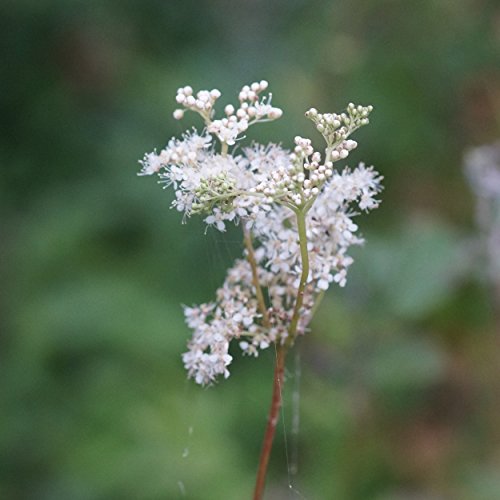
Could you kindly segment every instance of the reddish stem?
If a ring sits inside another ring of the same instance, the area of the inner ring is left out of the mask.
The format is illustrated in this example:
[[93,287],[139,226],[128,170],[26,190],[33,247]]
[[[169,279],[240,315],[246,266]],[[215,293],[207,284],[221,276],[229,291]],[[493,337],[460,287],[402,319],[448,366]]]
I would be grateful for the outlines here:
[[286,347],[281,345],[277,346],[272,397],[267,424],[262,446],[257,475],[254,493],[253,500],[262,500],[264,491],[266,475],[274,438],[276,428],[279,418],[280,409],[282,404],[282,392],[284,384],[284,374],[286,351]]

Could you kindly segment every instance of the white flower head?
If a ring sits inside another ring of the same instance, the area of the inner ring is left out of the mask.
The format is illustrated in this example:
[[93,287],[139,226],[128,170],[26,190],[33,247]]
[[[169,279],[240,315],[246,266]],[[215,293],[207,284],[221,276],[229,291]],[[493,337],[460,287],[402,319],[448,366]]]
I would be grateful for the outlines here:
[[357,211],[370,211],[378,206],[382,178],[374,169],[361,163],[357,168],[336,170],[335,163],[345,159],[358,144],[349,136],[366,123],[373,107],[349,105],[344,113],[320,113],[313,107],[306,113],[326,141],[325,150],[316,150],[311,139],[295,136],[292,152],[275,144],[238,146],[252,124],[280,118],[282,111],[271,104],[271,95],[263,95],[269,82],[262,80],[242,87],[238,95],[238,105],[226,104],[223,117],[216,118],[216,105],[221,93],[216,89],[195,92],[191,86],[180,87],[175,98],[180,108],[174,111],[174,118],[182,119],[186,111],[194,111],[202,117],[206,128],[201,132],[192,131],[184,134],[181,139],[171,139],[165,148],[145,155],[140,175],[157,174],[164,186],[173,188],[175,196],[172,206],[184,213],[184,218],[201,213],[208,228],[225,231],[228,223],[241,224],[245,235],[244,259],[237,260],[227,275],[213,302],[184,309],[187,324],[194,332],[182,359],[189,375],[202,385],[213,384],[219,376],[227,377],[233,357],[228,352],[232,342],[239,346],[243,354],[255,356],[274,343],[289,345],[297,336],[307,332],[317,298],[334,283],[342,287],[346,285],[348,268],[354,262],[348,254],[350,246],[363,243],[353,218]]

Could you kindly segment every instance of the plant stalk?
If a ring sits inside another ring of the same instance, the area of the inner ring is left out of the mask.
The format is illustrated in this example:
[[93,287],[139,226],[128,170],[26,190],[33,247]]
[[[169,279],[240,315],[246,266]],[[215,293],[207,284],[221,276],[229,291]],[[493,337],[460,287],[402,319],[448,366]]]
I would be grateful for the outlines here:
[[302,270],[294,309],[287,338],[286,345],[289,346],[293,344],[297,333],[298,322],[300,317],[300,310],[302,306],[307,280],[309,273],[309,256],[307,246],[306,214],[302,211],[297,211],[296,213],[301,259]]
[[264,436],[255,486],[253,500],[261,500],[263,497],[267,470],[277,424],[279,419],[280,410],[282,403],[282,393],[284,382],[284,375],[285,361],[287,349],[283,344],[276,347],[276,361],[274,375],[272,397],[265,434]]
[[245,226],[243,222],[244,243],[247,251],[247,259],[251,267],[253,284],[255,288],[256,296],[259,310],[262,315],[262,322],[266,329],[270,327],[269,317],[262,288],[259,281],[258,274],[258,266],[255,258],[255,254],[252,241],[252,237],[249,230]]
[[276,361],[274,375],[272,396],[270,409],[260,457],[254,493],[253,500],[262,500],[264,491],[266,475],[276,429],[282,404],[282,393],[284,386],[284,372],[286,355],[289,347],[293,344],[296,336],[300,312],[303,302],[303,298],[309,272],[309,257],[307,247],[306,219],[306,212],[300,211],[296,211],[301,257],[302,271],[297,294],[294,310],[290,324],[286,341],[282,344],[277,343],[276,348]]

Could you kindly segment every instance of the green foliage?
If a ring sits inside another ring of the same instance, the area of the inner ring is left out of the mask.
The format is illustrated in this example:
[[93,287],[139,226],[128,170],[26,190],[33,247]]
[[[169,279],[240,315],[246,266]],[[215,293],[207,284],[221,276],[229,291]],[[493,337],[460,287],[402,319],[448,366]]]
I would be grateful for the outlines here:
[[[465,241],[457,236],[448,225],[436,221],[415,219],[402,222],[403,226],[399,231],[386,235],[368,235],[369,247],[358,250],[360,264],[352,271],[359,287],[363,286],[372,291],[371,306],[386,310],[388,308],[395,314],[404,319],[415,320],[424,317],[442,304],[451,293],[458,279],[462,277],[467,270],[460,267],[464,265]],[[363,252],[369,254],[364,257]]]

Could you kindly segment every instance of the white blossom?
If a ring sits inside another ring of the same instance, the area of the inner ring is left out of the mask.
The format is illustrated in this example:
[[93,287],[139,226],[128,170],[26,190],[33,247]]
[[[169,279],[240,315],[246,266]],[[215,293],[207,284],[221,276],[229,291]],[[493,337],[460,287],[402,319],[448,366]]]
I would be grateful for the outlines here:
[[[357,212],[377,208],[382,179],[374,169],[361,163],[356,169],[335,170],[335,163],[346,158],[358,143],[348,137],[358,128],[367,123],[372,108],[349,104],[345,113],[320,113],[313,107],[306,113],[326,141],[325,150],[316,151],[310,139],[296,136],[292,152],[274,144],[228,149],[239,141],[252,124],[281,117],[282,111],[271,104],[271,96],[260,96],[269,87],[266,80],[243,86],[238,95],[239,107],[227,104],[222,118],[215,118],[215,105],[220,96],[218,89],[195,92],[190,86],[179,88],[175,101],[183,107],[174,112],[175,119],[181,119],[187,109],[202,115],[206,128],[200,133],[194,131],[184,134],[180,140],[173,138],[162,151],[147,154],[141,162],[141,175],[157,174],[166,187],[171,186],[175,192],[174,207],[188,217],[194,214],[203,214],[206,225],[224,232],[227,223],[242,223],[254,241],[253,264],[247,258],[237,260],[227,275],[213,302],[184,308],[186,322],[194,333],[182,358],[189,375],[202,385],[211,384],[220,376],[228,377],[232,358],[228,349],[234,340],[244,354],[254,356],[274,343],[285,343],[306,332],[312,316],[316,299],[334,283],[345,287],[349,265],[354,261],[348,254],[350,246],[363,243],[353,218]],[[304,216],[306,244],[299,236],[296,216],[300,213]],[[265,305],[258,298],[254,278],[256,273],[259,288],[265,291]],[[302,250],[308,255],[309,274],[305,277]],[[292,320],[296,322],[293,333],[289,330]],[[302,303],[297,302],[300,283]],[[250,257],[246,249],[243,257]]]

